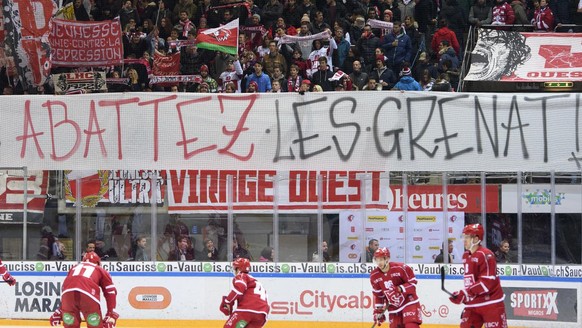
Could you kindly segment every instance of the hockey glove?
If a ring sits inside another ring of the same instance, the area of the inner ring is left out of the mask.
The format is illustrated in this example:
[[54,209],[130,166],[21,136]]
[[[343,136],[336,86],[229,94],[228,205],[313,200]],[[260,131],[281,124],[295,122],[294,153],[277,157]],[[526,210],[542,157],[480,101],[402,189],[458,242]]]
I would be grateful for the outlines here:
[[449,299],[452,303],[457,304],[466,303],[464,302],[468,301],[469,297],[467,293],[463,288],[462,290],[461,290],[454,292],[453,291],[453,296],[449,297]]
[[386,317],[385,314],[381,313],[383,314],[375,314],[374,317],[374,321],[377,326],[382,326],[380,325],[386,321]]
[[61,309],[57,309],[51,316],[49,320],[52,327],[53,326],[59,326],[61,325],[62,317],[62,313]]
[[220,311],[227,316],[230,316],[232,312],[230,304],[226,302],[226,296],[222,296],[222,301],[219,308]]
[[113,311],[108,312],[105,317],[103,321],[104,322],[103,327],[106,328],[115,328],[116,326],[116,322],[119,317],[119,314],[112,310]]
[[386,321],[386,317],[385,317],[384,313],[386,309],[383,305],[377,305],[374,310],[374,320],[375,324],[379,326],[384,322]]
[[2,276],[5,282],[9,284],[8,285],[12,286],[15,285],[16,281],[16,279],[11,276],[9,272],[5,272]]

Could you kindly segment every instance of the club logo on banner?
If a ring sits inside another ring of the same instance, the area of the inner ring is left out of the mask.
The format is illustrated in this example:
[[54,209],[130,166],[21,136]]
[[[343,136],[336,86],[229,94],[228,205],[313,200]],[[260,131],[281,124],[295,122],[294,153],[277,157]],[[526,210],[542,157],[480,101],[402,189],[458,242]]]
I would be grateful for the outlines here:
[[[410,262],[433,263],[440,252],[443,244],[444,229],[443,212],[409,212],[405,221],[403,212],[373,211],[366,211],[366,218],[363,223],[361,211],[343,211],[339,213],[340,227],[339,243],[340,247],[340,262],[360,262],[360,256],[366,256],[366,248],[370,240],[377,239],[380,247],[386,247],[391,251],[391,260],[401,262]],[[464,226],[464,212],[448,212],[447,237],[453,241],[453,249],[450,253],[454,263],[460,263],[463,249],[462,241],[459,237]],[[409,259],[405,259],[405,238],[409,241],[406,245],[412,245],[407,251]],[[362,243],[362,235],[366,239]]]
[[49,38],[51,48],[52,60],[52,65],[57,66],[75,67],[82,66],[105,66],[121,64],[123,60],[122,32],[119,18],[110,21],[92,22],[84,22],[55,19],[51,20],[51,32]]
[[105,72],[89,71],[91,72],[63,73],[53,75],[53,80],[56,94],[65,94],[78,91],[82,93],[101,92],[107,91],[107,88]]
[[[0,223],[11,223],[22,222],[23,216],[24,203],[23,199],[25,188],[31,195],[46,195],[48,189],[49,171],[28,171],[28,176],[25,182],[22,170],[0,170],[0,209],[3,209],[0,213]],[[29,197],[27,200],[27,219],[29,223],[33,222],[37,223],[41,222],[44,213],[46,198],[40,197]]]
[[162,205],[165,195],[162,186],[164,181],[163,172],[143,170],[127,171],[114,170],[112,171],[104,170],[98,171],[65,171],[65,197],[68,205],[72,206],[76,203],[78,189],[80,193],[81,203],[83,207],[109,206],[109,204],[122,205],[149,204],[153,201],[152,181],[157,177],[155,188],[157,203]]

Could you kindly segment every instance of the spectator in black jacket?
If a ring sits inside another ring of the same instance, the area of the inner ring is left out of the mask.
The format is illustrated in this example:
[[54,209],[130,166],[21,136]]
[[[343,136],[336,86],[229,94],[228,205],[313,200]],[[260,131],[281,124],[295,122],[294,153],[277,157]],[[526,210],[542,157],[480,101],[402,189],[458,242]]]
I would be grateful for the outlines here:
[[326,57],[321,57],[318,59],[319,63],[318,71],[313,74],[311,80],[312,83],[322,86],[323,91],[334,91],[335,87],[335,81],[328,81],[334,75],[331,71],[328,66],[328,62]]

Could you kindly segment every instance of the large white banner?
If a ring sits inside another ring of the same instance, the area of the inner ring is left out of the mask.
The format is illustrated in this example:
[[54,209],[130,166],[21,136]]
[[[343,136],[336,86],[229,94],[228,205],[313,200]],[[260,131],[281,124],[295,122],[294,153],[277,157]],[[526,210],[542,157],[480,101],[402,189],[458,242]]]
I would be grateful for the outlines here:
[[316,94],[242,94],[238,95],[147,93],[101,94],[62,96],[12,96],[4,99],[0,118],[0,166],[20,167],[25,165],[30,169],[116,169],[120,170],[197,168],[233,170],[270,170],[285,171],[308,168],[312,170],[424,171],[576,171],[580,169],[580,94],[484,94],[389,92],[361,92],[335,93]]
[[[523,213],[551,213],[552,201],[552,189],[550,184],[522,184],[519,198],[517,194],[517,185],[512,184],[502,185],[502,213],[517,213],[518,207],[518,202],[521,203],[521,209]],[[560,185],[556,184],[554,192],[554,205],[556,213],[582,213],[582,185]]]
[[528,33],[490,29],[478,29],[478,42],[472,52],[470,69],[465,79],[469,81],[533,81],[546,82],[565,81],[569,82],[580,81],[582,74],[580,70],[580,53],[582,52],[581,33]]
[[[342,211],[339,215],[340,222],[339,233],[340,252],[339,257],[340,262],[352,263],[361,261],[361,256],[366,256],[366,248],[370,240],[377,239],[380,247],[387,247],[391,253],[391,260],[398,262],[411,262],[434,263],[442,248],[445,227],[447,231],[446,238],[452,240],[453,244],[451,255],[453,263],[461,263],[464,248],[460,237],[464,224],[464,212],[448,212],[446,226],[443,220],[444,212],[408,212],[405,219],[404,212],[372,211],[366,211],[365,219],[362,218],[362,211]],[[409,249],[405,250],[404,245],[412,245]],[[362,236],[365,236],[365,242],[362,241]],[[449,249],[445,247],[445,253]]]
[[[171,262],[103,262],[104,266],[111,274],[118,289],[117,308],[121,321],[138,319],[160,323],[158,327],[170,327],[162,321],[174,322],[181,320],[193,321],[191,326],[197,326],[195,321],[226,320],[225,316],[217,310],[221,297],[229,292],[232,276],[229,263]],[[358,327],[357,323],[372,323],[373,303],[369,275],[374,266],[370,264],[344,263],[252,263],[251,273],[257,277],[267,291],[271,310],[268,320],[294,323],[294,327],[301,327],[303,322],[321,322],[325,326],[333,326],[333,322],[340,323],[352,323]],[[581,282],[582,268],[569,266],[510,265],[498,269],[506,296],[506,308],[511,326],[544,327],[580,327],[582,314],[573,306],[581,301]],[[21,318],[47,320],[60,305],[62,283],[67,272],[75,262],[7,262],[7,266],[17,279],[17,285],[0,287],[0,318],[14,319]],[[440,290],[439,264],[410,264],[418,279],[417,290],[425,324],[440,325],[458,325],[463,306],[452,304],[445,293]],[[462,265],[447,266],[446,288],[452,291],[462,288]],[[204,325],[208,327],[219,325]]]

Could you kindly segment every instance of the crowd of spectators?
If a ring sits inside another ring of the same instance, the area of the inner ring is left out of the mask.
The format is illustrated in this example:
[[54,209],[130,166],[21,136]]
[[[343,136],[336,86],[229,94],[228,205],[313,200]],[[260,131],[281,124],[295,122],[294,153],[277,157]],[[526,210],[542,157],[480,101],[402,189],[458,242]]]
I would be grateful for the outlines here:
[[[310,0],[248,0],[237,2],[229,0],[101,0],[90,1],[74,0],[74,9],[77,21],[120,19],[124,33],[123,37],[125,65],[102,68],[80,68],[76,70],[106,70],[109,92],[150,91],[230,93],[243,92],[299,92],[370,90],[398,90],[450,91],[456,88],[466,37],[470,27],[490,26],[520,28],[541,32],[551,32],[564,25],[576,23],[580,18],[577,0],[475,0]],[[193,42],[200,31],[230,22],[238,18],[240,26],[238,53],[234,55],[200,48]],[[152,58],[180,52],[180,75],[200,76],[192,82],[170,83],[150,83]],[[26,93],[17,76],[2,75],[1,81],[4,94]],[[29,92],[52,93],[54,89],[50,83]],[[72,70],[57,67],[52,70],[53,75]],[[289,36],[304,37],[298,41],[289,41]]]

